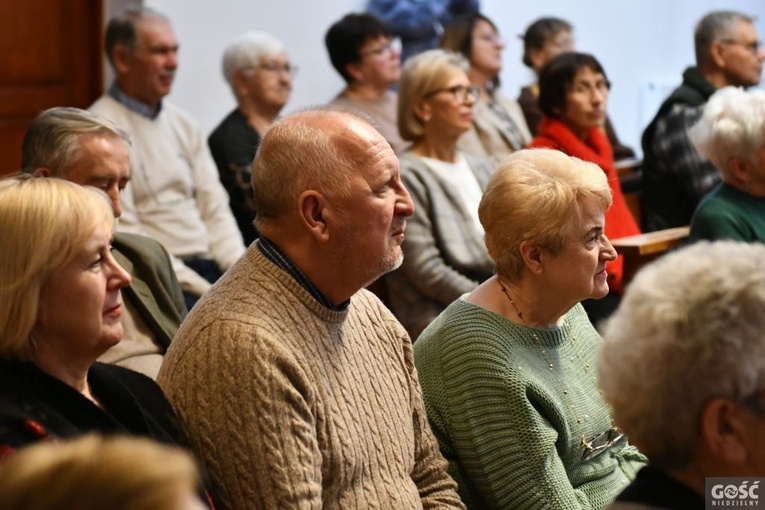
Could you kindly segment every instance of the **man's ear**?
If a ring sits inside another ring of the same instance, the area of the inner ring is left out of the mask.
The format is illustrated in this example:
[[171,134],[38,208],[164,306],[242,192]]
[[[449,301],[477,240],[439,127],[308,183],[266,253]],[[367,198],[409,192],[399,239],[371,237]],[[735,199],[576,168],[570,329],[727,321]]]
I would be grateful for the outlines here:
[[715,64],[716,67],[722,69],[726,68],[727,62],[723,54],[724,50],[724,44],[719,41],[715,41],[710,45],[709,54],[709,58],[711,62]]
[[44,167],[42,167],[35,169],[31,174],[35,177],[53,177],[53,173],[48,168]]
[[521,242],[519,249],[524,263],[530,270],[534,274],[543,274],[544,270],[543,255],[541,251],[532,241],[526,240]]
[[713,456],[731,466],[741,466],[745,464],[748,457],[746,415],[747,411],[739,404],[728,399],[720,398],[715,398],[706,404],[701,414],[701,435],[706,447]]
[[306,190],[298,197],[298,204],[300,216],[300,220],[307,230],[312,233],[317,240],[326,241],[329,237],[329,228],[326,217],[327,213],[327,202],[324,196],[316,190]]
[[123,74],[129,71],[130,67],[132,54],[133,50],[123,45],[116,45],[112,51],[112,60],[116,74]]

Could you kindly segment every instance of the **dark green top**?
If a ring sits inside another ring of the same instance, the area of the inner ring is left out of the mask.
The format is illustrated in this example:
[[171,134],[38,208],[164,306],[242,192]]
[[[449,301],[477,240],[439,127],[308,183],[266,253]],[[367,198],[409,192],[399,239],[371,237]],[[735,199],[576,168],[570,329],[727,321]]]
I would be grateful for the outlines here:
[[692,241],[725,239],[748,242],[765,242],[765,197],[756,197],[727,184],[722,183],[708,194],[700,203],[692,219],[690,237]]

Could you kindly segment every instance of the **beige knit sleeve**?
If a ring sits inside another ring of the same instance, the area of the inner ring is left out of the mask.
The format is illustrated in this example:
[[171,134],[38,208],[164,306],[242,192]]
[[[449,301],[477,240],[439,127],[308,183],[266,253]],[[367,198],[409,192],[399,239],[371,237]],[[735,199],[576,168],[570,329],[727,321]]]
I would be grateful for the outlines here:
[[316,436],[316,426],[311,408],[315,396],[307,374],[277,335],[259,330],[255,333],[249,325],[221,320],[206,327],[194,340],[194,348],[171,358],[169,365],[163,366],[160,377],[160,383],[177,412],[191,440],[195,453],[204,461],[212,475],[216,496],[223,509],[270,509],[283,508],[320,509],[322,504],[321,455]]

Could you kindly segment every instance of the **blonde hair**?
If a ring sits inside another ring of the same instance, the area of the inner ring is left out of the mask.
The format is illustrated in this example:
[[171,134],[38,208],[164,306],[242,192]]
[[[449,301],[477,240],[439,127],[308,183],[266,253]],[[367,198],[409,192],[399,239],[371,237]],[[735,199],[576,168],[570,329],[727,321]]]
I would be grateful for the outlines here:
[[103,192],[56,178],[37,178],[14,176],[0,180],[0,263],[0,358],[28,359],[31,332],[38,317],[38,306],[41,289],[52,273],[74,259],[86,241],[99,225],[106,225],[111,232],[115,221],[109,200]]
[[87,435],[68,442],[40,442],[24,448],[0,465],[0,492],[3,510],[55,510],[66,509],[89,510],[177,510],[183,500],[195,494],[199,478],[191,456],[179,448],[159,444],[146,439],[122,437],[105,438],[94,435]]
[[594,198],[600,203],[604,211],[611,207],[612,197],[605,174],[596,164],[570,157],[559,151],[547,149],[524,149],[511,154],[501,164],[488,183],[479,206],[479,218],[485,230],[485,243],[500,275],[513,279],[520,277],[523,265],[520,249],[521,242],[528,240],[554,254],[561,252],[566,240],[581,219],[581,205],[584,200]]
[[405,141],[415,142],[423,136],[423,123],[416,115],[414,109],[415,103],[423,98],[427,93],[444,85],[455,68],[467,73],[469,69],[469,62],[461,55],[453,52],[440,49],[432,49],[416,55],[407,60],[402,70],[398,94],[398,115],[397,122],[400,135]]

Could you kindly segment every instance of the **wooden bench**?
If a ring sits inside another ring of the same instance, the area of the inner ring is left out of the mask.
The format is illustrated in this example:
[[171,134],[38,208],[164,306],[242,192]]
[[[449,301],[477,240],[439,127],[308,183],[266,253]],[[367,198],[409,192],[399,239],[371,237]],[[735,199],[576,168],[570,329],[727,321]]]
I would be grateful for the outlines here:
[[689,226],[680,227],[611,240],[612,244],[619,254],[623,255],[624,261],[622,283],[625,288],[641,267],[670,250],[680,246],[687,241],[689,234]]

